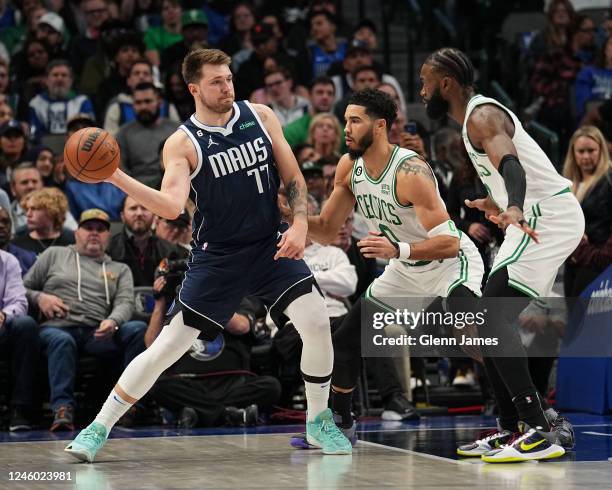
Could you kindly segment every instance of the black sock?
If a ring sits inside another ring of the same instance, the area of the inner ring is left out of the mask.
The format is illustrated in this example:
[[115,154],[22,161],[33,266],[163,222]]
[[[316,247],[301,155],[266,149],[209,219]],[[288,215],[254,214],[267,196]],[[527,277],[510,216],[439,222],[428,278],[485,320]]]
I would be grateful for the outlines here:
[[545,416],[540,397],[537,390],[533,389],[522,393],[513,398],[513,400],[518,412],[520,420],[525,422],[532,428],[539,426],[546,432],[550,432],[550,426]]
[[517,431],[518,414],[515,406],[509,393],[494,364],[490,358],[484,357],[484,365],[485,371],[493,392],[498,410],[498,423],[503,430],[507,430],[513,433]]
[[351,428],[353,421],[351,411],[353,392],[344,393],[335,391],[332,386],[332,411],[341,416],[341,422],[337,425],[342,428]]

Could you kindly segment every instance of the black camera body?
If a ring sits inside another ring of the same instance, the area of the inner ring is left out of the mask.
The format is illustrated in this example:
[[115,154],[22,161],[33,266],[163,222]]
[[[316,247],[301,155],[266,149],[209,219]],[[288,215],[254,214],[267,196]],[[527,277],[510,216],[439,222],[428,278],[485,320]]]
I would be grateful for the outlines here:
[[166,278],[166,284],[159,294],[165,296],[169,301],[173,300],[176,295],[176,289],[181,284],[187,269],[188,268],[186,259],[174,259],[164,258],[160,263],[157,268],[154,275],[155,279],[162,276]]

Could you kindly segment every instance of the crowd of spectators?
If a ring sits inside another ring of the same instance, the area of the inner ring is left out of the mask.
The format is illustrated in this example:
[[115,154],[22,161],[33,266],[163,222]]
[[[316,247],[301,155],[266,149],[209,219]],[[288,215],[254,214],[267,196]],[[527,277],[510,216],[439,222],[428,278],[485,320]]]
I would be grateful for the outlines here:
[[[78,405],[74,395],[78,358],[112,359],[120,368],[152,343],[163,327],[164,314],[173,300],[189,248],[192,211],[190,205],[175,221],[156,217],[110,183],[83,184],[64,172],[63,144],[70,135],[83,127],[100,126],[115,135],[121,147],[121,167],[144,184],[159,189],[164,170],[159,154],[166,138],[195,110],[193,100],[179,71],[184,54],[196,47],[218,47],[231,55],[236,98],[269,105],[278,117],[308,184],[311,212],[315,214],[331,192],[337,162],[345,150],[343,126],[348,96],[367,87],[387,92],[396,102],[399,111],[388,140],[427,158],[437,176],[440,193],[458,227],[476,243],[488,270],[503,239],[502,232],[463,202],[486,195],[464,149],[459,129],[447,124],[430,134],[407,103],[407,93],[382,61],[377,25],[368,19],[348,27],[333,0],[297,1],[295,9],[279,9],[274,2],[202,2],[171,0],[101,0],[61,1],[25,0],[21,2],[0,2],[0,348],[11,374],[7,396],[11,430],[29,429],[36,420],[36,404],[48,403],[52,411],[51,430],[73,429]],[[561,172],[569,179],[586,215],[586,235],[565,266],[565,294],[575,296],[612,262],[612,173],[609,152],[612,135],[612,16],[599,26],[589,16],[576,14],[569,0],[553,0],[548,7],[548,26],[525,47],[520,101],[528,115],[557,133],[568,149]],[[264,309],[256,298],[246,298],[223,334],[213,342],[198,341],[157,383],[151,395],[164,410],[164,419],[187,427],[228,423],[254,423],[259,413],[292,398],[300,377],[292,375],[288,394],[285,373],[299,374],[299,339],[289,325],[272,338]],[[357,211],[344,225],[332,247],[309,243],[305,256],[326,296],[331,323],[335,326],[384,265],[360,255],[355,241],[368,233],[363,219]],[[393,362],[369,359],[388,419],[403,419],[415,416]],[[254,375],[251,360],[252,348],[265,346],[274,368]],[[49,400],[37,400],[32,391],[37,373],[48,372]],[[458,383],[472,382],[470,362],[455,378]],[[280,212],[288,218],[285,196],[279,195]]]

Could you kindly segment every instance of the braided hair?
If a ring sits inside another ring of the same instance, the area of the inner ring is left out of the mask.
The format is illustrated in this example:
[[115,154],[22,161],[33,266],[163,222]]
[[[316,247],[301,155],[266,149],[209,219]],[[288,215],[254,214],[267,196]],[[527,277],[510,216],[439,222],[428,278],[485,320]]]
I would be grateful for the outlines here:
[[455,48],[444,47],[438,50],[429,55],[425,63],[444,73],[444,74],[453,78],[463,87],[469,89],[473,88],[474,82],[474,68],[472,63],[468,57],[461,51]]

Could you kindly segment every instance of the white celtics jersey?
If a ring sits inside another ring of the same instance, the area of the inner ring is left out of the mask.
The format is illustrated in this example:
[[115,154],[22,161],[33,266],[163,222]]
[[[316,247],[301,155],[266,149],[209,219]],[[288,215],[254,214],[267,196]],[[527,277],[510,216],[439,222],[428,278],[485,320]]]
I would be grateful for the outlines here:
[[560,175],[544,152],[525,130],[515,114],[495,100],[481,95],[476,95],[469,100],[462,131],[463,141],[472,162],[479,176],[490,196],[503,211],[507,208],[508,198],[504,179],[481,149],[474,148],[469,139],[467,133],[466,124],[471,113],[475,107],[485,104],[494,104],[503,109],[511,118],[514,125],[514,135],[512,139],[517,152],[518,158],[526,174],[526,194],[523,208],[525,212],[538,202],[554,195],[571,186],[571,182]]
[[[403,205],[399,203],[396,193],[396,177],[398,166],[408,158],[418,156],[414,151],[400,148],[396,145],[385,168],[377,179],[373,179],[368,173],[362,158],[358,158],[354,163],[351,175],[351,189],[357,201],[360,212],[367,221],[371,230],[381,232],[392,241],[409,243],[422,241],[429,238],[427,232],[418,219],[412,205]],[[427,261],[416,261],[405,260],[401,261],[411,265],[425,265],[431,263]],[[440,200],[442,200],[438,191],[436,181],[436,191]]]

